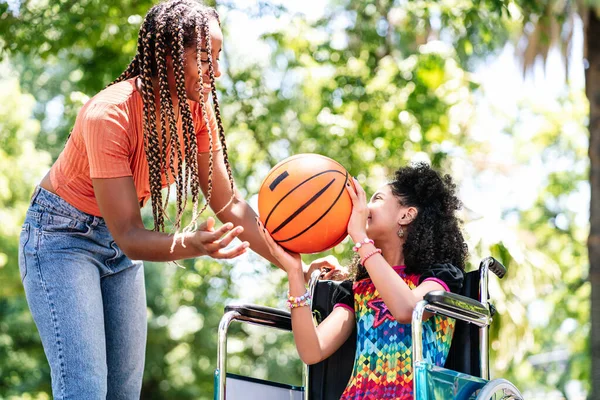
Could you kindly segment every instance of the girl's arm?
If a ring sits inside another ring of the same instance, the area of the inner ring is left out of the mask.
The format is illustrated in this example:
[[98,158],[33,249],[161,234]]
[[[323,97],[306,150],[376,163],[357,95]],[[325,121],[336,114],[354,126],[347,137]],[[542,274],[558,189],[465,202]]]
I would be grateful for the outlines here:
[[173,235],[149,230],[144,227],[142,220],[133,178],[129,176],[120,178],[92,179],[96,199],[103,217],[116,243],[129,258],[148,261],[172,261],[205,255],[215,258],[232,258],[244,253],[249,243],[242,243],[229,250],[223,250],[236,237],[244,230],[241,226],[234,228],[233,224],[226,224],[215,230],[214,221],[211,217],[196,231],[187,233],[177,238],[173,247]]
[[[354,329],[355,319],[354,313],[346,308],[341,307],[337,307],[316,327],[315,327],[310,306],[305,306],[291,309],[292,327],[294,339],[299,355],[303,362],[309,365],[315,364],[327,358],[340,348],[349,337]],[[288,272],[290,295],[296,297],[302,296],[306,292],[303,273],[300,267],[296,267]]]
[[[351,335],[355,321],[354,313],[346,308],[336,307],[333,311],[319,326],[315,327],[310,306],[304,306],[291,309],[292,327],[294,338],[299,355],[303,362],[310,365],[317,363],[325,359],[335,352]],[[288,252],[278,245],[274,241],[258,219],[256,219],[257,228],[268,247],[273,257],[277,259],[282,267],[288,274],[290,296],[299,297],[305,294],[306,290],[301,260],[298,254]]]
[[[446,290],[441,284],[435,281],[425,281],[416,288],[412,290],[395,271],[380,253],[368,258],[364,265],[379,294],[395,319],[400,323],[410,323],[415,306],[428,292],[436,290]],[[350,236],[355,243],[361,241],[366,238],[366,223],[368,215],[368,210],[366,204],[366,195],[359,183],[355,180],[356,193],[351,187],[347,188],[353,203],[353,209],[348,229]],[[374,245],[368,244],[360,247],[359,252],[361,259],[376,249]],[[428,318],[431,314],[426,312],[424,319]]]
[[[367,270],[372,281],[388,309],[399,323],[406,324],[411,323],[412,319],[412,314],[416,305],[428,292],[436,290],[445,290],[443,286],[439,283],[434,281],[425,281],[412,290],[405,282],[393,269],[380,254],[376,254],[368,259],[364,265]],[[376,248],[373,246],[362,246],[366,249],[360,249],[361,258]],[[426,313],[423,319],[425,320],[432,314]]]

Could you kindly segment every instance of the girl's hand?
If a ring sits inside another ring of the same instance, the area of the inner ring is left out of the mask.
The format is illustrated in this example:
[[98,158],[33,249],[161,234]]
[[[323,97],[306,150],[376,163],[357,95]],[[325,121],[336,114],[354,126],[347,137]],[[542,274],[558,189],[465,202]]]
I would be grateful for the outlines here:
[[202,255],[207,255],[216,259],[230,259],[245,253],[249,246],[249,242],[243,242],[233,248],[226,250],[225,249],[231,242],[243,232],[243,227],[239,226],[235,227],[230,223],[225,224],[216,230],[214,229],[215,221],[211,216],[205,222],[200,225],[199,229],[192,234],[192,244],[201,251]]
[[282,266],[285,271],[289,274],[292,272],[302,272],[302,265],[301,256],[297,253],[289,252],[276,243],[270,234],[257,217],[256,219],[259,229],[259,231],[266,243],[271,253]]
[[357,179],[353,178],[356,192],[349,183],[346,188],[351,198],[353,205],[352,213],[348,225],[348,233],[355,243],[362,240],[366,237],[366,228],[369,211],[367,205],[366,194]]
[[339,263],[337,259],[333,255],[328,255],[328,256],[314,260],[311,264],[305,266],[304,271],[305,281],[308,282],[312,273],[316,270],[320,270],[321,274],[320,279],[331,280],[341,280],[345,279],[348,275],[348,271],[343,267]]

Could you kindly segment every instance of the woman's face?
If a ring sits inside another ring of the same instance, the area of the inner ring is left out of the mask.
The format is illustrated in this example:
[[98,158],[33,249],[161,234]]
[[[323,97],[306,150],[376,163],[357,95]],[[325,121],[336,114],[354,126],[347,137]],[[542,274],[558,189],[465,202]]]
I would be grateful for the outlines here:
[[[212,54],[207,54],[205,43],[203,38],[201,58],[201,68],[197,68],[196,47],[190,47],[185,50],[184,69],[186,96],[191,100],[199,102],[201,94],[206,102],[211,91],[211,84],[209,70],[209,56],[212,61],[214,76],[216,78],[220,77],[221,73],[219,63],[219,57],[222,47],[223,39],[223,35],[218,23],[214,17],[209,20],[209,26]],[[202,86],[200,83],[200,73],[202,77]]]
[[375,240],[387,238],[391,235],[396,236],[399,228],[398,222],[402,214],[408,208],[401,205],[398,199],[392,192],[390,186],[386,184],[378,189],[373,195],[367,205],[369,212],[366,229],[368,237]]

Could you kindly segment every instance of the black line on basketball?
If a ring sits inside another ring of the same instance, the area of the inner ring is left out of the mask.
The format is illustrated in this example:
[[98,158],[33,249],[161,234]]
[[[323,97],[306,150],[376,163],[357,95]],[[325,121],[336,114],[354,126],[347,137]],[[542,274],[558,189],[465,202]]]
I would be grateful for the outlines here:
[[[268,227],[268,222],[272,214],[279,205],[290,195],[297,189],[305,183],[312,179],[313,179],[321,175],[331,172],[342,174],[342,172],[337,170],[326,170],[312,176],[300,183],[295,187],[293,188],[274,205],[271,209],[265,220],[264,225],[266,227]],[[347,171],[346,173],[346,180],[347,178]]]
[[282,173],[270,184],[269,189],[272,191],[274,191],[277,186],[280,183],[286,178],[290,175],[289,174],[287,171],[285,171]]
[[279,240],[275,242],[279,243],[283,243],[294,239],[298,237],[310,229],[320,221],[333,207],[337,202],[343,193],[345,189],[347,181],[348,181],[348,174],[346,171],[345,177],[345,181],[342,187],[342,189],[336,198],[332,203],[328,209],[314,222],[309,226],[301,232],[294,236],[290,238],[283,240]]
[[299,214],[313,203],[336,181],[334,177],[330,182],[314,195],[305,203],[300,207],[291,215],[276,228],[271,234],[273,235],[283,228],[295,218]]

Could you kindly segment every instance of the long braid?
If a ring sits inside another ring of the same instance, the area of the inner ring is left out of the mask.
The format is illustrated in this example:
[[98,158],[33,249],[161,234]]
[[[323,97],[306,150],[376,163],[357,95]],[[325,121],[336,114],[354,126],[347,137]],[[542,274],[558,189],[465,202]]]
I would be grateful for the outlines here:
[[[177,18],[177,15],[173,13],[174,8],[183,2],[181,0],[177,0],[164,4],[164,9],[158,17],[157,39],[158,47],[156,48],[157,60],[157,69],[161,99],[161,121],[164,121],[163,109],[168,114],[170,134],[168,140],[163,140],[165,147],[169,147],[169,151],[167,156],[165,148],[165,157],[174,182],[176,186],[176,197],[178,205],[178,211],[174,223],[168,216],[167,208],[170,197],[171,184],[167,184],[167,195],[161,212],[172,222],[174,232],[179,231],[182,213],[181,200],[184,196],[185,192],[185,183],[182,178],[182,167],[180,159],[181,147],[177,126],[177,118],[175,115],[172,97],[169,88],[166,64],[166,49],[172,49],[174,45],[172,31],[173,18]],[[173,163],[176,157],[180,160],[177,164]],[[164,37],[170,37],[169,41]],[[164,170],[166,174],[166,168]]]
[[211,86],[211,90],[216,118],[219,132],[219,136],[222,148],[223,156],[230,184],[231,194],[229,201],[219,210],[214,214],[217,215],[229,206],[233,199],[235,194],[233,175],[229,161],[227,147],[224,130],[221,117],[220,108],[218,100],[215,82],[214,68],[212,60],[212,56],[208,22],[203,27],[205,32],[208,55],[209,73]]
[[[186,156],[189,160],[186,164],[189,168],[190,175],[195,178],[190,186],[193,206],[192,214],[192,218],[185,230],[196,229],[196,222],[199,216],[206,208],[210,202],[211,193],[209,192],[207,196],[207,201],[203,208],[198,213],[198,207],[200,191],[198,167],[198,148],[197,137],[192,123],[188,125],[193,129],[190,131],[189,152]],[[199,32],[199,18],[194,18],[194,28],[196,39],[196,64],[198,69],[199,83],[200,90],[202,90],[202,79],[200,55],[199,48],[201,48],[201,42]],[[213,170],[213,143],[212,136],[209,131],[209,171]],[[200,98],[201,109],[203,109],[204,97],[202,94]],[[211,185],[212,177],[212,173],[209,173],[209,185]],[[200,12],[200,16],[204,16],[204,12]],[[190,121],[191,119],[191,111],[190,113]]]
[[[189,229],[195,224],[197,217],[209,206],[212,195],[213,176],[214,166],[214,159],[213,152],[214,146],[212,134],[213,133],[209,132],[209,162],[208,185],[208,192],[206,197],[206,201],[200,212],[197,212],[197,200],[194,201],[194,211],[192,220],[188,226]],[[204,86],[203,75],[201,72],[202,59],[201,55],[202,53],[201,28],[208,28],[208,19],[205,13],[201,13],[200,18],[196,20],[196,57],[199,70],[199,84],[201,91]],[[200,105],[205,126],[210,130],[210,124],[207,110],[207,106],[203,94],[200,98]],[[208,53],[210,59],[210,34],[205,32],[206,50]],[[192,188],[192,193],[193,199],[198,199],[198,188],[194,194],[194,188]],[[195,167],[192,172],[198,177],[198,167],[196,162]]]
[[153,213],[154,221],[154,230],[159,231],[164,231],[164,214],[162,211],[162,194],[161,190],[162,186],[158,137],[156,127],[156,114],[154,90],[152,80],[151,60],[153,53],[150,42],[151,34],[144,25],[143,32],[141,32],[143,45],[143,64],[141,76],[142,80],[142,84],[144,113],[144,138],[145,148],[149,169],[149,180]]
[[182,124],[184,151],[184,157],[182,158],[181,150],[178,153],[179,167],[183,166],[183,174],[179,177],[183,180],[180,187],[181,193],[181,199],[178,199],[178,215],[182,214],[187,205],[187,196],[185,196],[188,185],[192,187],[199,184],[197,179],[193,179],[190,170],[190,163],[197,163],[197,158],[193,157],[189,157],[191,150],[190,140],[195,140],[195,132],[192,117],[185,90],[184,61],[185,53],[184,40],[184,33],[181,21],[179,21],[176,28],[177,34],[173,36],[174,42],[172,47],[173,53],[173,66],[180,113],[182,120]]
[[[176,171],[173,161],[175,157],[175,152],[180,150],[177,146],[170,145],[170,150],[167,155],[167,149],[169,141],[173,142],[173,136],[178,137],[177,132],[176,119],[174,111],[172,98],[169,90],[167,70],[166,51],[166,44],[164,32],[166,25],[166,19],[164,11],[159,17],[157,26],[156,43],[156,54],[157,70],[159,82],[161,130],[161,171],[166,171],[167,165],[178,187],[180,184],[180,171]],[[164,205],[162,205],[163,214],[168,215],[165,211],[167,207],[170,196],[170,185],[167,185],[167,193]],[[169,140],[167,137],[167,122],[164,115],[167,114],[170,136]],[[175,229],[179,228],[177,222],[175,222]]]

